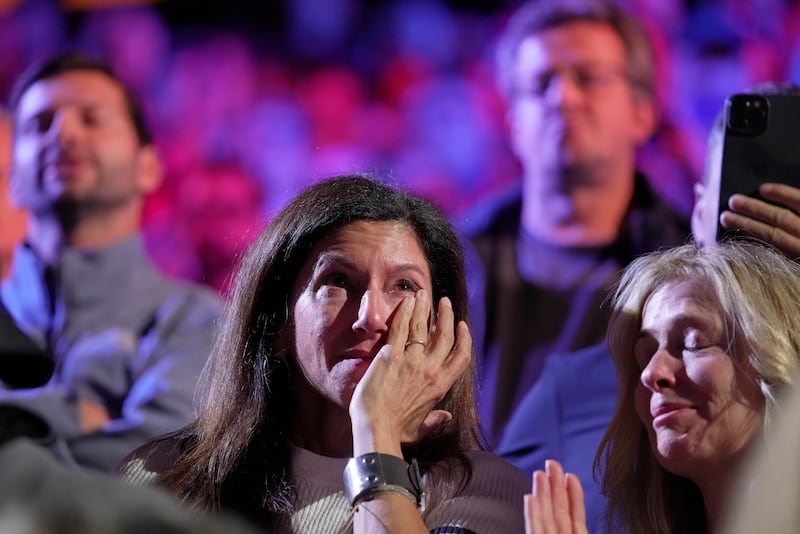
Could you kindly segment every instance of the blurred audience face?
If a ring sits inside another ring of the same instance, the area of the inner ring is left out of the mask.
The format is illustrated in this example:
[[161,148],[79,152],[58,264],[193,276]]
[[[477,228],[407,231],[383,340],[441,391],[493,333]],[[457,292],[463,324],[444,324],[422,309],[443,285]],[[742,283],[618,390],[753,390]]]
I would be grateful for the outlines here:
[[523,40],[517,50],[514,68],[515,86],[509,111],[512,147],[526,169],[538,168],[545,172],[599,165],[619,165],[620,161],[632,164],[635,148],[649,137],[653,128],[653,107],[651,102],[636,96],[627,75],[626,52],[621,38],[607,25],[595,22],[577,21],[544,30]]
[[676,280],[663,285],[650,296],[643,310],[641,328],[634,350],[641,372],[641,379],[636,391],[635,404],[638,416],[648,430],[651,446],[658,462],[665,470],[698,482],[709,478],[720,469],[734,464],[761,427],[765,402],[755,379],[755,372],[733,354],[732,341],[727,335],[716,298],[698,283]]
[[97,211],[112,210],[140,200],[141,195],[154,189],[161,177],[153,168],[153,148],[140,146],[121,86],[103,73],[87,70],[75,70],[37,81],[21,96],[15,115],[14,161],[12,176],[12,192],[20,205],[33,211],[46,211],[57,205],[70,205]]

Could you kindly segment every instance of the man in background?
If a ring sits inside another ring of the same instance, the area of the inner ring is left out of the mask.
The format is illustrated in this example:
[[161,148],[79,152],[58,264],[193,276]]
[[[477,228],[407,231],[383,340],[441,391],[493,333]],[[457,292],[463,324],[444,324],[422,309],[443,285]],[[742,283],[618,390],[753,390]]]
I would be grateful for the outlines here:
[[51,58],[32,67],[19,78],[11,98],[14,128],[11,185],[11,198],[28,213],[28,230],[25,243],[16,249],[11,272],[0,289],[0,298],[17,325],[54,359],[55,371],[47,385],[35,388],[0,387],[0,405],[17,407],[43,420],[50,434],[40,438],[62,461],[99,470],[112,470],[128,451],[156,436],[179,428],[194,418],[193,400],[196,382],[207,357],[214,323],[220,312],[218,298],[209,290],[167,279],[157,271],[144,254],[140,232],[142,208],[145,196],[160,186],[162,166],[138,105],[106,64],[79,54],[71,53]]
[[607,316],[600,306],[623,267],[640,253],[685,241],[689,225],[657,198],[644,177],[635,168],[637,148],[647,141],[657,125],[658,114],[655,99],[655,64],[649,40],[639,24],[611,2],[573,1],[526,3],[512,16],[497,48],[499,85],[507,100],[507,115],[511,147],[521,163],[523,174],[519,188],[475,212],[467,223],[472,244],[481,260],[471,279],[475,293],[483,296],[473,311],[477,324],[476,348],[481,359],[480,418],[490,440],[495,444],[514,408],[537,380],[548,354],[572,352],[598,343],[604,338]]

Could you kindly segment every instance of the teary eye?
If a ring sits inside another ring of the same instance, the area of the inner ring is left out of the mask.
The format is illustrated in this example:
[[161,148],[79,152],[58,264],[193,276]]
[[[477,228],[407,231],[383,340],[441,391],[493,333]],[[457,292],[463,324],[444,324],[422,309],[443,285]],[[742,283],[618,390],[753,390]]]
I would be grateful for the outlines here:
[[347,287],[348,283],[347,278],[343,274],[339,273],[334,273],[329,276],[328,281],[329,284],[336,287],[343,288]]
[[419,286],[413,282],[407,279],[402,279],[397,282],[397,287],[402,291],[415,292],[419,290]]

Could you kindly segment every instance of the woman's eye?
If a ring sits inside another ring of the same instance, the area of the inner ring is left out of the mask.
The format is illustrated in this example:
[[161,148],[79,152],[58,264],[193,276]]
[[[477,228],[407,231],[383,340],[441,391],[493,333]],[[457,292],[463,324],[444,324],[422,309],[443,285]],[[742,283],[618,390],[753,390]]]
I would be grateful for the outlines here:
[[336,287],[343,288],[347,286],[347,281],[346,277],[340,274],[334,274],[329,277],[329,284]]
[[397,283],[397,287],[402,291],[415,292],[419,290],[418,285],[408,280],[401,280]]
[[709,347],[711,344],[708,339],[699,331],[693,329],[684,336],[683,343],[683,350],[690,352],[697,352]]
[[686,343],[684,346],[684,350],[690,352],[698,352],[708,348],[708,345],[704,344],[694,343]]

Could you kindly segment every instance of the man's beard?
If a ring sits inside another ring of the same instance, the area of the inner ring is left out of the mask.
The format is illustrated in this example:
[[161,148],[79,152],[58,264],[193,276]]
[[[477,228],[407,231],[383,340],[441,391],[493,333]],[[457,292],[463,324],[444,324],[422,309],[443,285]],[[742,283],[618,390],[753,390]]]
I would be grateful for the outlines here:
[[81,221],[93,216],[96,216],[115,211],[121,206],[126,203],[126,199],[118,198],[78,198],[67,196],[56,200],[52,207],[53,211],[63,227],[66,229],[73,227]]

